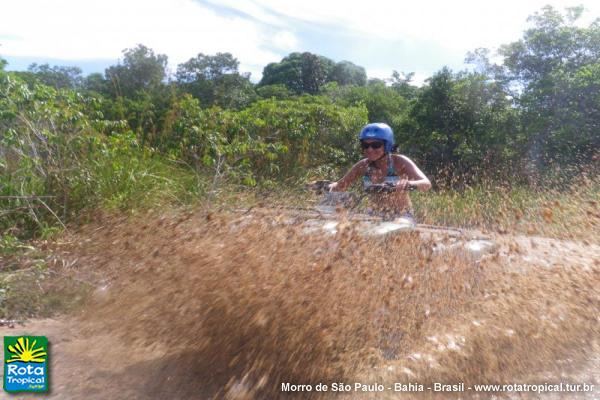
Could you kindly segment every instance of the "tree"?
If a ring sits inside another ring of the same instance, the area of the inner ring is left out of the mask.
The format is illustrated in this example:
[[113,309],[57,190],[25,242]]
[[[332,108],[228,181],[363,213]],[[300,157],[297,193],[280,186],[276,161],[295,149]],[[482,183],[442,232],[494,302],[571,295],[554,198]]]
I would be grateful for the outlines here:
[[303,92],[311,94],[317,94],[320,90],[321,86],[327,82],[332,66],[328,61],[322,60],[318,56],[311,53],[306,52],[302,54],[301,65],[301,77]]
[[201,79],[206,80],[214,80],[224,75],[238,72],[239,61],[229,53],[218,53],[214,56],[206,55],[200,52],[197,56],[178,66],[176,75],[179,82],[184,83],[189,83],[197,81]]
[[341,61],[335,65],[331,75],[331,80],[336,82],[341,86],[348,85],[365,86],[367,81],[366,72],[364,68],[356,65],[351,62],[347,61]]
[[4,59],[0,57],[0,71],[3,71],[6,66],[7,64],[8,66],[8,62]]
[[389,81],[391,85],[391,87],[395,90],[406,99],[411,99],[415,97],[417,93],[417,87],[410,84],[414,76],[414,72],[406,73],[402,72],[400,73],[394,70],[391,77]]
[[500,53],[504,58],[504,64],[510,73],[512,79],[520,81],[523,85],[530,85],[541,81],[550,76],[558,70],[575,71],[583,66],[598,62],[600,51],[600,20],[596,20],[587,28],[579,28],[573,23],[582,15],[583,7],[568,8],[566,17],[562,15],[549,5],[527,19],[534,23],[534,27],[526,30],[523,39],[501,47]]
[[257,96],[253,85],[250,81],[250,73],[243,74],[233,73],[224,75],[215,81],[213,92],[214,94],[214,104],[224,108],[235,109],[240,109],[244,108],[254,101]]
[[455,74],[446,67],[427,80],[427,85],[420,90],[396,136],[401,148],[413,154],[427,170],[433,173],[446,172],[449,179],[457,177],[464,178],[479,176],[483,174],[496,176],[509,170],[500,166],[509,164],[518,155],[514,153],[519,146],[518,114],[511,104],[502,86],[490,81],[487,76],[477,73],[469,73],[463,72]]
[[64,89],[66,88],[73,89],[81,87],[83,80],[82,71],[79,67],[71,66],[51,66],[48,64],[39,65],[34,63],[28,67],[28,71],[31,73],[44,84],[60,89]]
[[105,72],[106,78],[110,83],[110,88],[114,97],[123,96],[123,97],[134,98],[137,92],[144,90],[152,90],[161,85],[166,77],[166,70],[168,59],[166,55],[160,54],[156,55],[153,50],[139,43],[137,47],[123,50],[123,62],[117,65],[107,68]]
[[110,92],[109,87],[109,83],[101,73],[93,73],[84,78],[82,85],[84,89],[90,92],[94,92],[100,94],[109,94]]
[[299,64],[300,53],[293,53],[286,57],[279,63],[270,63],[264,67],[261,81],[259,83],[259,87],[270,85],[275,85],[280,84],[285,86],[296,94],[302,93],[303,89],[300,62]]
[[[123,50],[123,62],[107,68],[105,72],[109,96],[115,100],[107,103],[105,111],[109,118],[121,120],[127,120],[130,127],[138,136],[142,145],[154,143],[162,124],[174,98],[174,94],[170,87],[165,84],[167,61],[167,55],[155,54],[153,50],[139,43],[135,48]],[[95,77],[95,83],[102,84]]]
[[522,110],[522,123],[528,138],[527,149],[529,158],[536,169],[543,169],[552,163],[565,164],[580,164],[590,161],[600,145],[600,109],[598,101],[600,97],[600,20],[596,20],[587,27],[579,27],[575,23],[584,10],[580,7],[568,8],[564,15],[547,5],[539,12],[530,17],[533,27],[525,31],[522,39],[501,47],[500,54],[504,59],[503,72],[507,83],[519,89],[518,104]]
[[278,63],[269,63],[263,70],[263,76],[258,86],[278,84],[283,84],[297,94],[307,93],[310,94],[315,94],[319,93],[324,84],[331,81],[331,76],[336,63],[325,57],[313,54],[308,52],[302,53],[295,52],[285,57]]
[[287,99],[293,96],[293,94],[285,85],[281,84],[274,84],[272,85],[268,85],[262,86],[257,88],[257,93],[261,98],[266,99],[273,98],[282,100],[283,99]]
[[345,106],[352,106],[365,105],[368,111],[368,120],[372,122],[384,122],[388,124],[396,131],[399,123],[401,121],[409,106],[408,100],[398,93],[398,91],[386,85],[385,81],[378,79],[370,79],[367,86],[340,86],[336,83],[331,83],[327,84],[325,93],[333,99],[338,104]]
[[199,100],[203,106],[217,105],[227,108],[242,108],[251,102],[255,97],[253,86],[249,79],[250,74],[240,74],[238,70],[239,62],[229,53],[218,53],[213,56],[200,53],[197,56],[178,66],[176,76],[177,83],[184,91],[189,93]]

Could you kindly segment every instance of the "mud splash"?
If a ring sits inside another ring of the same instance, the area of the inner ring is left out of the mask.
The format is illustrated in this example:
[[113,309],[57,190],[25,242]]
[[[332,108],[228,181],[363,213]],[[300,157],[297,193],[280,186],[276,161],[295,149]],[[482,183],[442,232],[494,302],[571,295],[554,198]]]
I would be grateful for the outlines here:
[[[506,238],[500,251],[477,262],[459,251],[438,253],[429,241],[411,233],[375,240],[363,237],[347,225],[341,224],[336,235],[304,235],[300,223],[280,224],[283,216],[259,209],[242,216],[238,214],[195,212],[131,220],[108,219],[86,227],[74,237],[70,253],[78,256],[79,273],[100,272],[104,280],[82,315],[69,321],[77,340],[62,347],[74,366],[91,365],[81,384],[61,387],[53,394],[61,399],[83,395],[100,398],[221,398],[252,399],[291,397],[281,391],[281,382],[308,384],[340,382],[429,382],[466,383],[538,382],[559,380],[569,365],[579,365],[594,354],[600,334],[598,315],[600,311],[598,249],[590,246],[574,268],[555,246],[557,262],[550,267],[534,260],[550,260],[544,253],[546,246]],[[300,399],[320,397],[314,392],[297,394]],[[382,393],[374,397],[398,397],[396,393]],[[321,397],[338,397],[330,392]],[[369,397],[358,392],[351,396]]]

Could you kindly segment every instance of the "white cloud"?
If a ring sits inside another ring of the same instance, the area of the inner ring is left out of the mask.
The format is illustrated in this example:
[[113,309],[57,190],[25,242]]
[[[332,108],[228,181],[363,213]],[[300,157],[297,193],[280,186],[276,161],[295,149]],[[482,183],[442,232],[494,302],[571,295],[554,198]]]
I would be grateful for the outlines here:
[[334,1],[312,0],[290,0],[283,2],[279,0],[255,0],[251,2],[244,0],[219,0],[234,8],[241,8],[258,19],[265,19],[265,9],[290,17],[356,31],[358,34],[387,39],[409,39],[435,42],[450,48],[460,46],[489,46],[496,45],[517,39],[525,27],[527,17],[548,4],[561,11],[566,7],[583,4],[588,11],[587,22],[600,15],[600,4],[594,0],[506,0],[500,1],[460,0],[450,1],[426,0],[407,2],[391,2],[387,0],[356,0]]
[[296,36],[292,32],[286,31],[280,31],[275,34],[272,41],[275,46],[280,49],[288,51],[297,50],[299,42]]
[[[0,54],[7,56],[80,60],[87,59],[115,59],[121,56],[121,50],[143,43],[158,53],[168,54],[171,67],[201,53],[231,52],[241,63],[240,70],[252,72],[255,79],[267,63],[279,60],[289,52],[306,50],[302,29],[307,29],[308,24],[294,26],[294,21],[303,21],[317,26],[323,31],[323,41],[327,41],[327,32],[343,33],[352,37],[377,41],[395,41],[405,46],[390,51],[411,50],[409,54],[430,53],[453,54],[458,61],[465,53],[478,47],[492,48],[518,39],[526,26],[525,18],[548,3],[559,9],[581,3],[588,8],[587,21],[600,14],[600,2],[593,0],[508,0],[495,2],[476,0],[391,2],[387,0],[357,0],[335,1],[313,0],[176,0],[111,0],[95,1],[73,0],[4,0],[2,6],[3,21],[0,25]],[[369,49],[353,48],[338,53],[352,54]],[[396,66],[391,64],[385,74],[386,78]],[[228,13],[225,7],[237,11]]]
[[[446,63],[453,64],[465,57],[466,53],[480,47],[495,49],[503,44],[518,40],[527,26],[527,17],[548,4],[562,12],[564,8],[583,4],[586,9],[582,22],[587,24],[600,15],[600,3],[595,0],[508,0],[500,1],[458,0],[442,2],[438,0],[423,0],[416,2],[391,2],[387,0],[354,0],[334,1],[312,0],[204,0],[209,2],[241,11],[266,24],[281,28],[297,20],[317,24],[323,29],[323,40],[327,40],[327,32],[343,32],[358,39],[367,39],[401,43],[404,51],[411,54],[440,52],[446,56],[452,55],[452,60],[447,59]],[[370,77],[388,77],[395,65],[385,69],[375,70],[366,65]],[[346,51],[354,54],[369,49],[352,48]],[[423,82],[426,75],[421,73]],[[396,52],[400,49],[389,49]]]
[[[27,56],[77,60],[106,58],[113,59],[120,57],[123,49],[132,47],[139,43],[145,44],[156,52],[168,55],[171,66],[185,61],[199,53],[212,54],[219,52],[230,52],[242,62],[241,69],[257,73],[256,66],[279,59],[280,55],[266,50],[261,46],[270,40],[257,24],[243,18],[221,16],[191,0],[106,0],[99,2],[64,0],[50,2],[29,0],[20,0],[3,3],[3,14],[14,16],[5,19],[0,27],[1,54],[8,56]],[[290,42],[290,37],[277,39],[282,43]],[[244,69],[246,63],[250,68]]]

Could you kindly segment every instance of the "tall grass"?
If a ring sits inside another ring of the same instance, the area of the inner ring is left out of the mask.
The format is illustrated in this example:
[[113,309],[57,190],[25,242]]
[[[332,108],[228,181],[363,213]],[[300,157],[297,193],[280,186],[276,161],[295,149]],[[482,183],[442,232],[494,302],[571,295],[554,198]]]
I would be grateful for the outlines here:
[[31,88],[8,74],[0,74],[0,179],[0,233],[25,238],[39,236],[56,227],[66,227],[67,222],[76,221],[82,212],[98,207],[111,209],[128,210],[160,204],[182,204],[198,197],[204,189],[205,180],[193,171],[157,155],[138,144],[134,135],[126,130],[124,122],[103,120],[93,99],[85,98],[74,92],[57,90],[37,84]]
[[460,190],[450,189],[443,189],[426,193],[417,193],[412,197],[418,218],[424,223],[475,228],[504,233],[532,234],[556,237],[583,239],[593,241],[597,241],[597,235],[590,234],[599,229],[600,217],[600,181],[596,178],[591,179],[580,179],[567,188],[558,189],[548,188],[537,188],[529,186],[514,186],[510,187],[492,183],[478,185]]

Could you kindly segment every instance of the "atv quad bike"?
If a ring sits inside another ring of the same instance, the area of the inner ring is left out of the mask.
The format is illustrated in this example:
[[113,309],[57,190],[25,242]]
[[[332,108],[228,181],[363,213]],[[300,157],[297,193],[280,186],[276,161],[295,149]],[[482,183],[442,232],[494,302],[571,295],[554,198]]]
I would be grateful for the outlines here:
[[[477,259],[485,254],[493,252],[498,246],[489,238],[475,231],[466,231],[461,229],[420,224],[416,224],[412,218],[400,216],[387,215],[360,208],[363,198],[368,194],[375,195],[389,193],[397,189],[389,183],[365,185],[363,196],[348,192],[329,192],[330,181],[321,180],[309,183],[305,186],[322,197],[316,206],[314,217],[307,219],[304,223],[304,232],[308,234],[320,231],[331,234],[336,234],[342,221],[354,224],[357,228],[360,234],[368,237],[381,238],[406,232],[418,232],[424,239],[432,239],[434,252],[445,251],[453,249],[464,249],[467,255]],[[415,186],[409,186],[407,190],[416,190]]]

